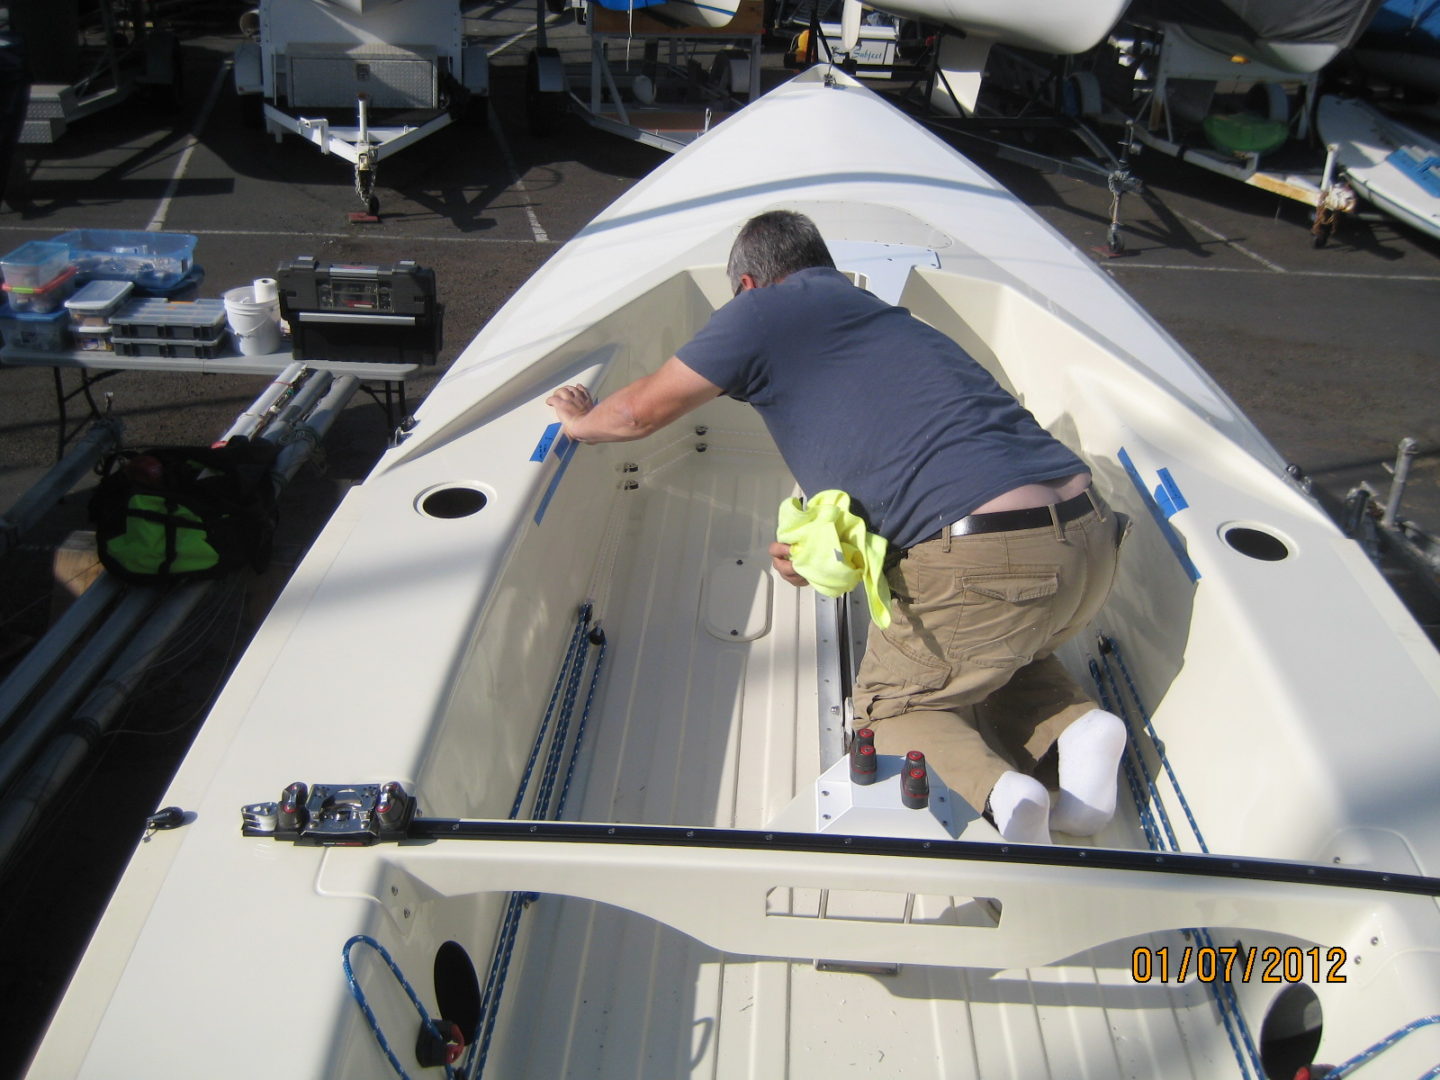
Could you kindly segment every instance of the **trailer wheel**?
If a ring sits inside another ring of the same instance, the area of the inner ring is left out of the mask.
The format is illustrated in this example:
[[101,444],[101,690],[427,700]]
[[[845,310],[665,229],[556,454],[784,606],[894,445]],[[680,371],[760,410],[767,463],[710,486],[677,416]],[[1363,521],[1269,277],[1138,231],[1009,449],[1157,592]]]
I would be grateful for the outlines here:
[[1075,118],[1093,118],[1099,116],[1102,109],[1102,98],[1098,79],[1092,72],[1076,72],[1066,78],[1060,88],[1059,109],[1064,116]]
[[566,114],[567,108],[564,94],[557,92],[537,92],[527,101],[527,116],[531,135],[543,137],[553,135],[558,129]]
[[238,94],[241,126],[248,130],[260,130],[264,123],[264,101],[263,94]]
[[488,120],[489,106],[489,95],[472,92],[466,100],[462,110],[462,122],[467,125],[478,127],[484,126]]
[[1322,196],[1311,228],[1313,248],[1318,249],[1325,247],[1334,232],[1342,212],[1327,203],[1326,198]]

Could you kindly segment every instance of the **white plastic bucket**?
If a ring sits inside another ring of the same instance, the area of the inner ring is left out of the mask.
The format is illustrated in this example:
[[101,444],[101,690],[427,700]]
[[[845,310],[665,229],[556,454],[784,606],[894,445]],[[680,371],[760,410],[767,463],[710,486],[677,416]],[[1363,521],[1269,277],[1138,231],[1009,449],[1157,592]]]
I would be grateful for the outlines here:
[[[279,350],[281,343],[279,300],[272,292],[271,299],[256,301],[257,284],[229,290],[223,294],[228,324],[241,354],[249,356],[273,353]],[[260,291],[262,296],[266,290],[262,287]]]

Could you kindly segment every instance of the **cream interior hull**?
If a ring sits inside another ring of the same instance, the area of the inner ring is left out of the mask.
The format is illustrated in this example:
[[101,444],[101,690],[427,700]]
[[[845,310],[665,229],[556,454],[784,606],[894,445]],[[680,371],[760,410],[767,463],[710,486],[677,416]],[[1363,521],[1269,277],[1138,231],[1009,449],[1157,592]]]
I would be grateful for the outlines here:
[[[1105,499],[1135,520],[1110,603],[1062,659],[1087,683],[1100,632],[1120,643],[1145,716],[1131,706],[1140,743],[1185,852],[1200,848],[1179,807],[1176,782],[1212,853],[1415,874],[1436,873],[1440,662],[1362,555],[1285,476],[1282,462],[1211,381],[1101,273],[987,177],[852,82],[812,71],[681,152],[570,243],[483,331],[424,405],[416,428],[340,506],[246,654],[166,796],[195,820],[138,848],[30,1075],[193,1077],[199,1042],[211,1076],[383,1077],[396,1074],[344,982],[341,948],[357,933],[384,945],[430,1012],[440,1011],[436,958],[453,941],[483,982],[511,891],[538,893],[521,918],[485,1069],[491,1077],[1228,1077],[1241,1074],[1210,983],[1174,979],[1184,947],[1319,950],[1313,1002],[1280,981],[1233,977],[1233,1014],[1256,1043],[1320,1026],[1317,1059],[1337,1063],[1440,1005],[1440,917],[1430,896],[1295,884],[1016,861],[982,820],[954,813],[943,833],[996,848],[847,853],[821,817],[817,780],[833,753],[840,641],[830,607],[772,577],[764,559],[777,505],[795,486],[752,409],[721,399],[643,443],[574,449],[545,441],[552,388],[579,379],[601,395],[663,362],[729,295],[721,266],[739,221],[777,204],[811,212],[849,270],[964,344],[1090,465]],[[508,817],[582,604],[605,630],[606,654],[563,817],[600,825],[594,836],[308,849],[240,835],[240,806],[276,796],[288,782],[405,783],[429,819]],[[401,1065],[414,1076],[415,1010],[373,952],[355,953],[357,981]],[[1386,1051],[1387,1075],[1417,1075],[1440,1057],[1440,1033],[1427,1028]],[[1127,801],[1091,851],[1147,851],[1138,811]],[[424,512],[428,494],[456,487],[486,496],[479,512],[449,519]],[[1266,562],[1225,537],[1238,524],[1279,542],[1285,557]],[[1132,960],[1167,947],[1171,971],[1138,982]],[[624,843],[624,825],[678,826],[663,842]],[[1166,746],[1174,780],[1159,766],[1144,718]]]

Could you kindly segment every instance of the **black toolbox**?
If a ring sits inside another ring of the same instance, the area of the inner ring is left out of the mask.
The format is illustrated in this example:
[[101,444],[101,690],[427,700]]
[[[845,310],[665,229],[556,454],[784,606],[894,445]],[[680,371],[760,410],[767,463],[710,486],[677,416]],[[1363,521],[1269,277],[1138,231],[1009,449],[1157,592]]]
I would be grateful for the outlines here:
[[379,266],[324,263],[304,255],[279,267],[276,274],[282,318],[289,323],[293,344],[292,353],[296,360],[314,360],[434,364],[439,354],[442,334],[443,306],[437,302],[434,271],[407,260]]

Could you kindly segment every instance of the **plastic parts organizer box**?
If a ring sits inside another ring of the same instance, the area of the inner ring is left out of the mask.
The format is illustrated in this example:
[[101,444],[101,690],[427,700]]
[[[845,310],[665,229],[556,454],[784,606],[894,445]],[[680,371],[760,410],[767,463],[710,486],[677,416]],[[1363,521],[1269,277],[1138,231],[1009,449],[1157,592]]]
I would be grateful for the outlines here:
[[176,287],[192,269],[196,239],[194,235],[156,232],[83,229],[65,233],[54,238],[54,243],[67,245],[70,258],[76,265],[82,277],[88,280],[128,280],[145,289],[163,291]]
[[155,298],[127,300],[110,318],[112,333],[110,344],[117,355],[175,358],[212,358],[228,351],[229,339],[224,301],[218,299],[178,302]]
[[110,322],[116,339],[213,341],[226,333],[226,312],[223,300],[170,301],[157,298],[130,299],[110,316]]

